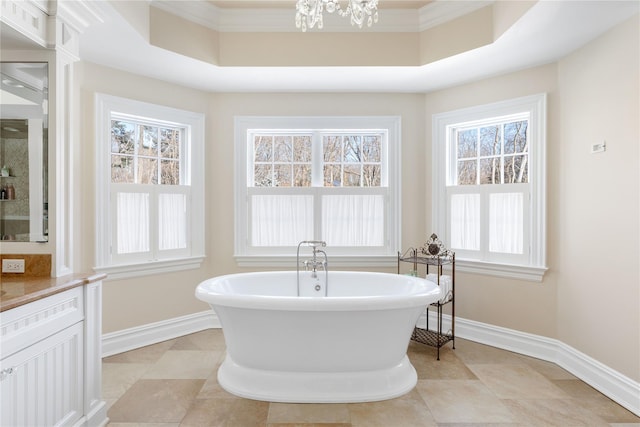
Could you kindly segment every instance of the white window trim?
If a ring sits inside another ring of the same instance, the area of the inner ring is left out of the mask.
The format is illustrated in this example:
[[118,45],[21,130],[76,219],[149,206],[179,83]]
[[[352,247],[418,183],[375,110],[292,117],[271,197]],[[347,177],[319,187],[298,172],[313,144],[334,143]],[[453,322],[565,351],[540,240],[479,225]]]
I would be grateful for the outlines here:
[[447,235],[447,207],[446,203],[447,167],[447,128],[455,124],[526,112],[530,113],[529,134],[531,139],[529,159],[529,176],[533,178],[530,183],[531,187],[531,214],[528,222],[531,248],[528,263],[521,265],[475,261],[456,257],[456,267],[458,271],[541,282],[544,274],[547,270],[546,261],[546,94],[539,94],[433,115],[432,124],[433,158],[432,162],[433,170],[433,198],[432,207],[433,229],[438,230],[446,245]]
[[307,129],[337,129],[341,130],[384,129],[388,131],[388,190],[389,216],[386,225],[389,229],[389,253],[383,255],[375,254],[368,254],[363,250],[363,255],[339,255],[328,250],[329,261],[332,266],[339,267],[392,267],[397,265],[397,252],[401,245],[401,201],[400,163],[401,153],[401,118],[397,116],[318,116],[314,117],[286,116],[281,117],[267,116],[239,116],[234,118],[235,152],[235,179],[234,186],[235,230],[234,256],[238,265],[242,267],[295,267],[296,255],[289,250],[285,253],[266,255],[252,251],[248,244],[247,179],[247,132],[251,129],[265,129],[265,133],[273,129],[302,130]]
[[[95,97],[96,114],[95,119],[96,163],[96,179],[95,194],[96,202],[95,271],[108,274],[109,279],[119,279],[199,268],[205,256],[204,249],[204,114],[187,111],[104,94],[97,93]],[[191,173],[187,180],[191,187],[190,222],[192,229],[190,234],[191,252],[189,256],[158,260],[135,262],[128,264],[112,264],[110,248],[112,237],[110,222],[111,203],[110,196],[110,150],[111,116],[112,112],[148,117],[155,119],[190,126],[190,143],[186,160]]]

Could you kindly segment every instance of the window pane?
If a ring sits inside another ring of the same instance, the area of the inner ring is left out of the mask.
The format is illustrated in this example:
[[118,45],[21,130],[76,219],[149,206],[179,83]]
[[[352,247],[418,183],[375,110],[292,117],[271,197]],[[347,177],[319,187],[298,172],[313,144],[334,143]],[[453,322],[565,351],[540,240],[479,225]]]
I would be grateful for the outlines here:
[[340,162],[342,158],[342,138],[339,136],[323,136],[323,157],[325,162]]
[[361,171],[361,165],[345,165],[343,171],[343,186],[356,187],[360,187]]
[[523,120],[522,125],[518,130],[519,130],[515,137],[515,145],[516,153],[528,153],[529,149],[528,148],[528,122]]
[[141,144],[138,150],[138,155],[151,156],[158,156],[157,148],[158,138],[158,128],[150,126],[142,126],[142,137],[140,142]]
[[187,199],[185,194],[159,194],[158,199],[158,204],[159,250],[183,249],[187,247]]
[[489,251],[494,252],[516,254],[523,254],[523,193],[495,193],[490,195],[489,206],[490,211],[489,214]]
[[259,187],[271,187],[273,183],[272,174],[272,164],[258,164],[254,166],[254,186]]
[[493,156],[501,154],[501,144],[500,125],[494,125],[480,128],[480,156]]
[[528,121],[524,120],[505,124],[504,129],[505,135],[504,146],[505,154],[523,153],[528,151],[527,140]]
[[256,246],[296,246],[300,241],[309,239],[313,234],[313,196],[306,195],[302,196],[284,195],[253,195],[251,199],[251,245]]
[[116,204],[117,254],[123,254],[149,251],[149,195],[145,193],[116,193]]
[[363,146],[362,150],[363,154],[363,162],[381,162],[381,137],[378,135],[373,135],[371,136],[363,136]]
[[326,241],[328,246],[384,246],[384,197],[380,195],[335,195],[322,197],[322,238]]
[[293,136],[294,152],[294,162],[310,162],[311,160],[312,147],[311,144],[311,137],[307,135],[302,136]]
[[362,185],[366,187],[381,187],[381,165],[364,165],[363,170]]
[[341,165],[324,165],[324,187],[339,187],[342,185],[341,176]]
[[287,136],[275,136],[274,153],[274,162],[291,162],[293,157],[293,152],[292,141],[291,137]]
[[139,158],[138,163],[137,173],[137,177],[136,182],[142,184],[157,184],[158,180],[158,160],[150,158]]
[[517,155],[515,156],[509,156],[505,157],[505,183],[528,183],[528,155]]
[[477,181],[477,160],[470,160],[468,161],[458,161],[458,185],[476,185]]
[[494,157],[492,158],[484,159],[480,159],[480,184],[501,184],[500,171],[500,157]]
[[179,161],[175,160],[161,160],[161,184],[166,185],[180,185],[180,165]]
[[477,156],[477,129],[471,129],[463,131],[457,133],[457,152],[458,158],[469,158]]
[[361,144],[362,140],[360,136],[345,136],[344,139],[344,162],[349,163],[358,163],[362,161],[362,155]]
[[294,186],[299,187],[311,187],[311,165],[294,165],[293,170],[294,168]]
[[111,155],[111,183],[134,183],[134,156],[129,156]]
[[130,154],[134,154],[134,142],[135,124],[117,120],[111,120],[111,153]]
[[183,131],[179,129],[137,124],[120,120],[111,120],[112,151],[111,162],[111,183],[129,183],[179,185],[181,169],[180,154],[180,147]]
[[451,196],[450,210],[451,238],[451,248],[467,250],[480,250],[480,194],[455,194]]
[[273,138],[268,136],[256,136],[254,143],[254,158],[256,162],[268,162],[272,160],[273,153],[272,152],[272,146]]
[[292,184],[292,168],[290,164],[284,165],[274,165],[274,176],[273,187],[290,187]]
[[161,157],[166,158],[175,159],[179,158],[180,150],[180,136],[181,132],[177,129],[160,128],[160,137]]

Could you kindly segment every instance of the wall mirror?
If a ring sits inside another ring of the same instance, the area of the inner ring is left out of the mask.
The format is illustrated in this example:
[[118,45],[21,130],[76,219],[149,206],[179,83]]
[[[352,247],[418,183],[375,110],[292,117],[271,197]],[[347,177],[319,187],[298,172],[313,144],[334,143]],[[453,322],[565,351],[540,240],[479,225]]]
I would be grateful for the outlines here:
[[44,62],[1,62],[0,112],[0,237],[3,243],[14,241],[19,242],[48,242],[48,64]]

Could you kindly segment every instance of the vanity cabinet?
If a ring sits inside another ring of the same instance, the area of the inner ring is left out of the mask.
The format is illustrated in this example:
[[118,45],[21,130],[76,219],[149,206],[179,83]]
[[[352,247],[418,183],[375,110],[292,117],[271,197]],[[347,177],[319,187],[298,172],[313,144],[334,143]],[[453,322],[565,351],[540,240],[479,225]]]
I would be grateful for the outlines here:
[[101,285],[99,281],[69,289],[0,313],[1,326],[0,373],[0,426],[103,426],[107,421],[105,404],[101,399],[101,350],[100,345]]

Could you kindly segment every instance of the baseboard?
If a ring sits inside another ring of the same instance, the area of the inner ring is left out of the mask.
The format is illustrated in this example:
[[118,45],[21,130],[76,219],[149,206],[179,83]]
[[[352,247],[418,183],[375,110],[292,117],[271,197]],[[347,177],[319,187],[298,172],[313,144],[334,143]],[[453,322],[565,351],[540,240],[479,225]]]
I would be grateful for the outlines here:
[[[455,317],[455,336],[521,354],[555,363],[633,413],[640,416],[640,383],[631,379],[585,354],[558,340],[479,322],[462,318]],[[447,331],[451,330],[451,316],[443,314],[443,330]],[[429,315],[429,326],[435,330],[437,320],[436,313],[430,310]],[[420,319],[418,325],[425,325],[426,319],[424,313]]]
[[211,328],[220,328],[221,326],[215,313],[211,310],[201,312],[140,326],[102,335],[102,353],[104,357],[120,353],[164,341]]
[[[566,344],[554,339],[456,317],[455,322],[456,337],[465,339],[537,358],[555,363],[640,417],[640,384]],[[219,320],[212,310],[202,312],[106,334],[102,337],[103,357],[131,350],[207,329],[221,327]],[[443,331],[451,330],[451,316],[443,314]],[[429,325],[434,329],[437,321],[435,312],[429,311]],[[417,323],[423,327],[427,322],[424,314]]]

